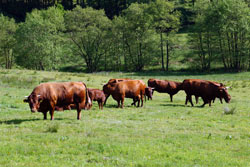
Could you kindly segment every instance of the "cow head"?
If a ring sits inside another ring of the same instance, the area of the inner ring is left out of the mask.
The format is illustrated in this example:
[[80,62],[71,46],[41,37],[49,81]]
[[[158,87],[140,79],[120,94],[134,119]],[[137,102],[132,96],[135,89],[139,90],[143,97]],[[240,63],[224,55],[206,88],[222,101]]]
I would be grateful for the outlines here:
[[41,95],[31,94],[30,96],[26,97],[27,98],[23,100],[24,102],[29,103],[29,105],[32,113],[33,112],[37,112],[39,110],[41,101],[42,101]]
[[229,103],[231,99],[231,97],[228,93],[227,88],[223,86],[222,85],[219,89],[220,93],[220,97],[225,98],[223,99],[227,102],[225,103]]
[[87,102],[84,109],[86,110],[87,109],[88,110],[92,108],[92,102],[89,96],[88,97]]
[[108,83],[103,86],[103,91],[105,95],[105,96],[110,95],[112,91],[113,91],[115,87],[114,88],[115,83]]
[[145,88],[145,93],[148,98],[152,100],[152,99],[154,88],[148,87]]

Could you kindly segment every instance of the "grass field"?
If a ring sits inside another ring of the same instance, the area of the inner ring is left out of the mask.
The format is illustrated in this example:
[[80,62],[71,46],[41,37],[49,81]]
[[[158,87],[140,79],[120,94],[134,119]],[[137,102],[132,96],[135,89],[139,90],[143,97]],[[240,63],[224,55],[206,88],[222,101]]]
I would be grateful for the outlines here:
[[[202,74],[153,72],[149,73],[93,73],[95,74],[47,72],[19,70],[0,70],[0,166],[44,166],[151,166],[240,166],[250,166],[250,101],[249,97],[250,91],[250,73]],[[218,99],[209,107],[200,108],[202,101],[194,107],[184,105],[185,99],[185,93],[181,91],[173,97],[175,102],[171,103],[167,94],[154,93],[153,101],[147,101],[142,109],[130,106],[132,99],[125,99],[125,109],[118,109],[114,100],[110,97],[104,110],[100,111],[95,101],[92,110],[83,111],[81,122],[76,119],[77,114],[75,110],[60,112],[55,112],[55,121],[43,120],[42,113],[31,113],[28,105],[23,102],[24,96],[29,95],[35,86],[42,82],[59,81],[83,81],[91,88],[102,88],[102,83],[106,82],[111,78],[122,78],[126,77],[146,81],[150,78],[166,79],[180,81],[187,78],[193,78],[206,79],[224,83],[233,88],[228,91],[232,97],[231,104],[220,104]],[[225,108],[234,109],[234,114],[224,114]]]

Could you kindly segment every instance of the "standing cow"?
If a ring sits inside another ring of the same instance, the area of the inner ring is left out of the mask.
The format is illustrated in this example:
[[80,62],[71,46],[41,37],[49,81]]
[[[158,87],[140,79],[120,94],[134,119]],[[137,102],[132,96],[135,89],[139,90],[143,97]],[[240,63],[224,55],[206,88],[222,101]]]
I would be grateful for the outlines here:
[[192,98],[191,96],[193,95],[197,97],[201,97],[202,98],[204,103],[202,106],[203,107],[208,103],[210,107],[211,105],[211,101],[215,99],[216,97],[219,98],[224,98],[224,100],[228,103],[230,102],[231,98],[232,97],[228,94],[227,89],[223,84],[214,83],[210,81],[195,79],[185,79],[183,82],[183,88],[186,93],[186,100],[185,104],[187,105],[188,100],[191,104],[193,106]]
[[124,81],[116,83],[108,83],[103,86],[103,90],[105,94],[106,97],[111,94],[113,98],[117,101],[118,105],[118,109],[120,106],[120,101],[121,103],[121,108],[123,108],[124,104],[124,98],[131,98],[135,101],[138,101],[138,103],[137,107],[139,107],[141,100],[141,108],[143,105],[143,98],[145,94],[145,85],[143,85],[141,81],[137,80],[127,80],[129,81]]
[[92,89],[88,88],[89,95],[92,102],[95,101],[99,102],[98,103],[99,109],[102,109],[103,111],[103,105],[105,101],[105,95],[103,91],[98,89]]
[[66,108],[72,104],[76,106],[77,112],[77,119],[80,120],[81,118],[81,109],[89,109],[91,106],[91,100],[90,100],[86,85],[84,83],[80,82],[64,82],[58,83],[54,82],[56,83],[43,83],[34,88],[33,92],[23,101],[29,103],[30,108],[32,113],[33,112],[42,112],[44,115],[44,119],[47,119],[47,114],[48,110],[50,112],[51,120],[54,120],[54,112],[55,108]]
[[[154,89],[150,87],[146,87],[146,84],[141,80],[136,80],[139,81],[144,85],[145,85],[145,94],[144,96],[146,101],[146,96],[149,97],[147,98],[152,100],[153,90]],[[132,80],[133,79],[125,78],[121,78],[119,79],[111,79],[107,82],[110,83],[117,83],[119,82]],[[104,104],[105,105],[108,98],[109,98],[110,94],[106,94],[105,93],[106,97]],[[136,105],[134,104],[138,101],[134,100],[135,101],[131,104],[134,105]]]
[[171,96],[170,97],[171,102],[173,102],[173,95],[177,94],[180,90],[183,90],[182,85],[182,84],[183,83],[179,82],[172,81],[166,80],[150,79],[148,81],[148,86],[154,88],[154,90],[160,93],[167,93]]

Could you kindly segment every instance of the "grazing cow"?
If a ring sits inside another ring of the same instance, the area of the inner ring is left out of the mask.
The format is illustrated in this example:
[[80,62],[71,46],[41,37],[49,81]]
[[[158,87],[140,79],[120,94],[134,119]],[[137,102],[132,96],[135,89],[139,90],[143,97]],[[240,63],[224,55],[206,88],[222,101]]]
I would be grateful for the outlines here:
[[228,103],[230,102],[231,98],[232,97],[228,94],[227,89],[223,84],[220,84],[209,81],[196,79],[185,79],[183,82],[183,88],[186,93],[186,100],[185,104],[187,105],[188,100],[191,104],[193,107],[192,98],[191,96],[193,95],[197,97],[202,97],[204,104],[201,106],[204,107],[205,105],[205,104],[209,103],[209,106],[211,106],[211,101],[215,99],[216,97],[219,98],[224,98],[224,100]]
[[103,91],[98,89],[92,89],[88,88],[89,95],[92,102],[95,101],[97,101],[99,106],[99,109],[103,109],[103,105],[105,100],[105,95]]
[[160,93],[168,93],[170,95],[170,99],[172,103],[173,101],[173,95],[174,95],[180,91],[181,90],[183,90],[182,85],[182,83],[180,82],[170,81],[166,80],[150,79],[148,81],[148,86],[154,88],[154,90]]
[[[219,86],[225,86],[221,83],[220,83],[212,81],[207,81],[213,83]],[[215,99],[218,98],[220,99],[220,103],[223,104],[222,98],[220,97],[216,97],[212,100],[214,104]],[[196,104],[198,104],[199,98],[199,96],[195,96],[196,102]],[[227,90],[227,87],[226,88]]]
[[80,120],[81,118],[81,109],[90,109],[91,105],[91,100],[90,100],[86,85],[84,83],[80,82],[62,82],[60,83],[43,83],[34,88],[33,92],[23,101],[29,103],[30,108],[32,113],[33,112],[42,112],[44,115],[44,119],[47,119],[47,112],[50,111],[51,120],[54,120],[54,110],[57,109],[70,109],[70,105],[74,104],[77,110],[77,119]]
[[113,98],[117,101],[118,105],[118,109],[120,106],[120,101],[121,103],[121,108],[123,108],[124,104],[124,98],[131,98],[135,101],[138,101],[137,107],[139,107],[141,100],[141,108],[143,105],[143,98],[145,94],[145,85],[143,85],[141,81],[137,80],[127,80],[129,81],[125,81],[116,83],[108,83],[103,86],[103,90],[106,97],[111,94]]

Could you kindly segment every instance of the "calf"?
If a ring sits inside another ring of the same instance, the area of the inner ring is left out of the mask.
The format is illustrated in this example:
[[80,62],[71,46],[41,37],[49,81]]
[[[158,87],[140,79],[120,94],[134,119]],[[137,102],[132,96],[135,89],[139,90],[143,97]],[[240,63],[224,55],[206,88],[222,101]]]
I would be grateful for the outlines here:
[[105,101],[105,95],[103,91],[98,89],[92,89],[88,88],[88,90],[91,101],[97,101],[99,106],[100,107],[98,108],[103,110],[103,105]]

